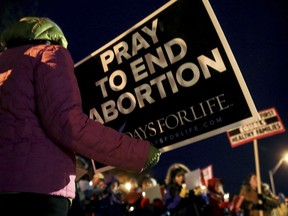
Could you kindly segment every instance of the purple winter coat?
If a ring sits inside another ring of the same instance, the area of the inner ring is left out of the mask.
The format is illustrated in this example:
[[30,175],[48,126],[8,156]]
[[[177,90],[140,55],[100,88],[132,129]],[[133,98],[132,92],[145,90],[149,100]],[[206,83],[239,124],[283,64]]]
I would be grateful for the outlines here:
[[95,160],[101,163],[133,171],[140,172],[144,165],[148,156],[150,142],[134,139],[126,135],[122,134],[91,119],[83,113],[82,108],[80,93],[74,73],[74,63],[67,49],[57,45],[39,45],[35,46],[27,45],[8,49],[0,55],[0,192],[31,192],[63,196],[69,198],[75,198],[75,175],[76,171],[75,154],[76,153]]

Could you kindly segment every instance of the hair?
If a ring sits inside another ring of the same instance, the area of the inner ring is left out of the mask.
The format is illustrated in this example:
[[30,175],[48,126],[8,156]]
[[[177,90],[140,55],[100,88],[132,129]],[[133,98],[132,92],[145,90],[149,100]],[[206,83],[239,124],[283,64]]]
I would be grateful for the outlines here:
[[104,178],[105,178],[103,174],[99,172],[96,173],[92,176],[96,178],[97,177],[100,179],[104,180]]
[[246,176],[246,177],[243,182],[243,185],[250,185],[250,181],[251,177],[255,175],[256,177],[256,174],[252,172],[250,173]]
[[220,184],[224,185],[222,184],[224,184],[222,179],[220,178],[212,178],[208,180],[208,187],[207,187],[210,192],[215,192],[215,187],[217,183]]
[[151,186],[156,186],[157,184],[157,183],[156,179],[155,179],[148,174],[146,174],[146,176],[145,174],[141,180],[141,185],[143,185],[145,183],[150,183],[153,185]]
[[186,165],[179,163],[175,163],[173,164],[169,167],[166,175],[165,182],[167,185],[170,184],[177,174],[177,173],[181,172],[185,173],[190,172],[190,170]]

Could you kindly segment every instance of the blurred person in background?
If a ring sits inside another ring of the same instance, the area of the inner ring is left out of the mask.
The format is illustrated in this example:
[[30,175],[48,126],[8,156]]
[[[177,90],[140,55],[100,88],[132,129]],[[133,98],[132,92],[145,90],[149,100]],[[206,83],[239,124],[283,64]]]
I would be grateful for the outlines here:
[[101,195],[97,200],[98,209],[95,209],[95,211],[94,215],[109,216],[121,216],[125,215],[125,210],[124,195],[120,188],[120,182],[117,177],[118,176],[110,175],[105,178],[105,183],[106,187],[102,194]]
[[190,169],[186,165],[179,163],[175,163],[168,168],[165,180],[166,186],[166,192],[164,196],[164,205],[167,210],[167,214],[173,216],[207,216],[205,207],[206,203],[204,199],[202,199],[202,194],[200,188],[196,188],[192,190],[188,190],[186,187],[185,176],[186,172],[190,172]]
[[264,216],[272,216],[272,211],[273,209],[278,207],[280,203],[278,199],[273,196],[266,184],[261,183],[262,190],[262,194],[258,194],[257,187],[258,183],[257,182],[257,177],[255,173],[250,173],[244,181],[241,187],[239,195],[243,197],[244,199],[241,205],[241,209],[243,210],[244,216],[258,216],[260,215],[259,211],[262,211]]
[[[158,187],[157,181],[149,175],[144,175],[146,176],[143,176],[140,182],[141,182],[141,187],[139,187],[137,191],[129,191],[131,192],[126,195],[125,204],[126,202],[126,216],[162,216],[166,212],[165,209],[163,201],[163,194],[160,186]],[[151,197],[147,196],[145,189],[149,189],[150,193],[154,193],[155,194]],[[161,193],[160,197],[159,193]],[[157,196],[154,195],[157,194]]]
[[90,216],[96,211],[95,209],[99,208],[99,204],[98,201],[101,197],[106,187],[105,183],[105,179],[103,174],[99,172],[98,172],[94,174],[91,180],[89,179],[87,179],[88,183],[88,185],[83,194],[84,194],[84,198],[82,201],[86,214],[86,216]]
[[141,180],[141,188],[143,189],[152,187],[157,185],[157,180],[152,177],[148,174],[147,174],[143,176]]
[[272,216],[288,216],[288,209],[286,201],[286,198],[284,194],[283,193],[279,193],[278,196],[279,201],[280,203],[278,207],[278,208],[273,210],[274,215]]
[[223,216],[230,215],[229,204],[229,197],[225,197],[224,189],[223,180],[219,178],[212,178],[208,180],[208,198],[207,212],[207,216]]
[[126,211],[125,215],[128,216],[145,216],[147,215],[152,216],[152,210],[149,201],[142,193],[142,189],[143,188],[139,187],[138,181],[136,178],[132,177],[127,184],[129,185],[129,188],[127,193],[125,197],[125,201]]

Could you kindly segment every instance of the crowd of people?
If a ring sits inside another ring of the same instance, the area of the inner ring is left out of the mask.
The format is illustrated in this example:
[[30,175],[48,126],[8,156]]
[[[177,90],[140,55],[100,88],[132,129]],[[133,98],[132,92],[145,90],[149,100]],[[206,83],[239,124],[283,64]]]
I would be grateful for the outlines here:
[[[185,174],[192,171],[186,165],[179,163],[174,163],[168,168],[164,184],[160,185],[156,179],[147,174],[138,179],[134,177],[130,178],[126,183],[120,181],[116,175],[101,173],[96,173],[90,180],[85,174],[77,183],[78,193],[69,212],[69,216],[162,216],[262,216],[288,216],[287,205],[284,194],[275,195],[271,191],[268,184],[262,182],[262,194],[257,193],[257,177],[255,173],[250,173],[239,188],[239,193],[230,198],[224,190],[224,183],[223,179],[214,177],[206,181],[201,181],[202,184],[192,189],[187,187],[188,183]],[[153,188],[154,192],[160,191],[156,197],[150,197],[144,194],[147,188]]]

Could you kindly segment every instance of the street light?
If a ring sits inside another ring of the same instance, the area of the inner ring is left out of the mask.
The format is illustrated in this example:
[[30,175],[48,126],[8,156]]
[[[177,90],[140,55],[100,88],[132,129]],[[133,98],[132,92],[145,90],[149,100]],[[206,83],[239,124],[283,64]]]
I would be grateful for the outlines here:
[[288,162],[288,154],[285,155],[285,156],[281,158],[277,164],[270,170],[269,171],[269,175],[272,189],[272,191],[275,195],[276,194],[275,190],[275,186],[273,176],[277,171],[280,167],[284,161]]

